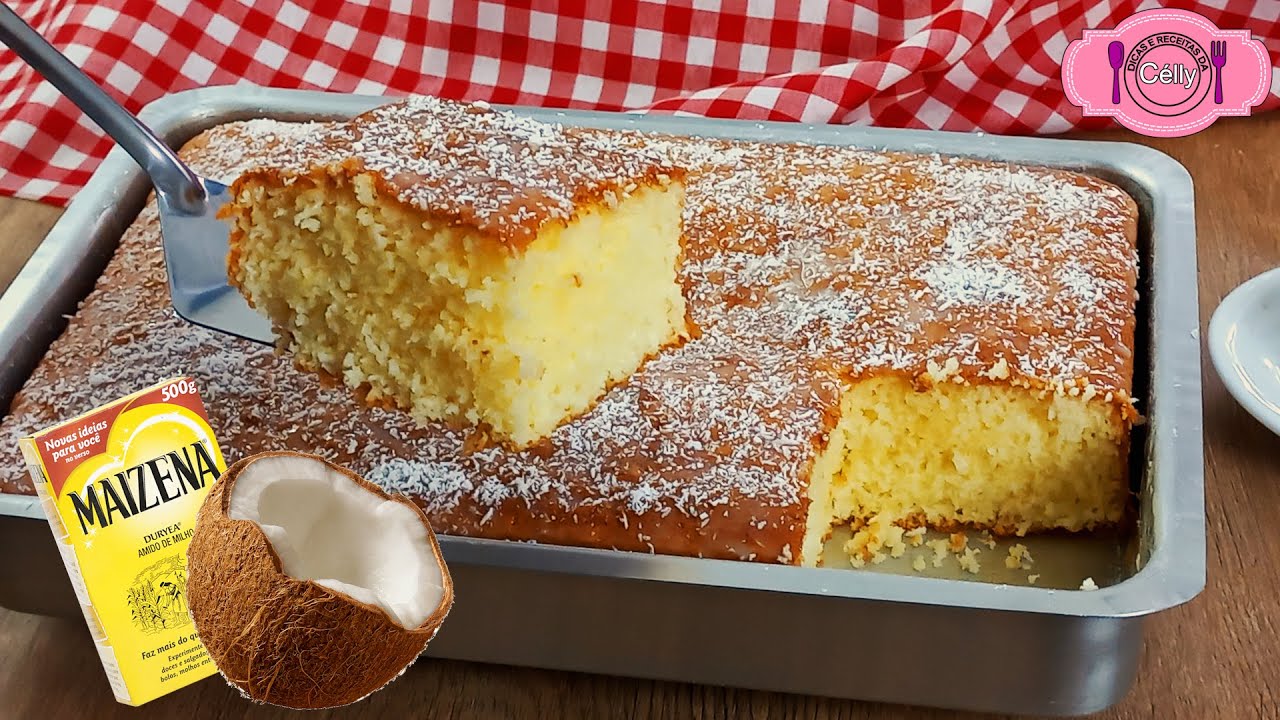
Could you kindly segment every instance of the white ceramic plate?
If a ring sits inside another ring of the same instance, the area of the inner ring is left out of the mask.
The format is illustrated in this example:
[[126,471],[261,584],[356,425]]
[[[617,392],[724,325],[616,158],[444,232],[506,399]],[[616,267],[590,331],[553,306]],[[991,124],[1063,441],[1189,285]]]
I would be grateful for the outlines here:
[[1275,433],[1280,434],[1280,267],[1255,277],[1236,288],[1222,301],[1210,321],[1208,343],[1213,364],[1228,390],[1249,413]]

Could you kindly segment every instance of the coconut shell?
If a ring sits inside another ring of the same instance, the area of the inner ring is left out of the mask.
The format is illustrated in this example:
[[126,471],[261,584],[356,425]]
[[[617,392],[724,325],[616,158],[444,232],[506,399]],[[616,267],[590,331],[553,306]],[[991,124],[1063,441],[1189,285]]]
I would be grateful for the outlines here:
[[252,700],[293,708],[314,709],[346,705],[373,693],[397,677],[420,655],[443,622],[453,602],[453,583],[444,562],[440,559],[444,592],[438,609],[419,627],[409,631],[397,624],[382,608],[362,603],[326,587],[287,576],[268,538],[254,521],[229,519],[230,494],[240,473],[255,460],[275,456],[307,457],[323,463],[371,492],[413,508],[424,524],[435,557],[441,558],[440,548],[424,513],[406,497],[393,496],[355,474],[318,457],[292,452],[270,452],[248,457],[229,467],[213,486],[199,510],[188,552],[188,605],[199,636],[221,674]]

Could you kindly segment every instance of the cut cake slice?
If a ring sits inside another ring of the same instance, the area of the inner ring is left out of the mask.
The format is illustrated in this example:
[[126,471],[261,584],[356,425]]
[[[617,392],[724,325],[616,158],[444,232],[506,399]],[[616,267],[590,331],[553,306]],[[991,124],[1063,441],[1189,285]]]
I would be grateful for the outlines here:
[[679,172],[654,153],[615,145],[608,136],[580,132],[477,106],[417,96],[321,131],[297,144],[273,149],[272,158],[237,179],[226,214],[233,223],[228,275],[253,306],[267,313],[299,365],[338,376],[372,403],[399,406],[421,419],[480,425],[501,443],[523,448],[589,407],[613,384],[632,374],[648,356],[688,336],[686,308],[677,277],[684,192]]

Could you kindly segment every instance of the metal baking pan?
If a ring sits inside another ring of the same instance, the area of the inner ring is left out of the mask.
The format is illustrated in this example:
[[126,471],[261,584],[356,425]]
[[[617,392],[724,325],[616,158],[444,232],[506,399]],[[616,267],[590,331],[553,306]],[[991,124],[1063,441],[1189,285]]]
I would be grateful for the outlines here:
[[[1140,506],[1136,527],[1126,534],[1084,537],[1047,536],[1029,541],[1043,579],[1029,587],[1025,574],[1004,570],[1000,549],[986,555],[982,574],[921,575],[892,561],[868,571],[792,567],[450,537],[440,539],[459,591],[456,608],[428,653],[442,657],[984,711],[1067,715],[1093,712],[1119,701],[1135,679],[1145,617],[1192,599],[1205,585],[1205,536],[1196,260],[1192,182],[1186,170],[1169,157],[1141,145],[801,124],[734,122],[690,118],[521,108],[518,112],[561,123],[769,141],[851,145],[871,149],[943,154],[1073,169],[1100,176],[1126,189],[1140,205],[1140,293],[1135,394],[1144,401],[1148,423],[1135,431],[1131,467]],[[0,300],[0,348],[6,348],[0,375],[0,407],[6,407],[99,274],[150,189],[138,166],[116,148],[104,162]],[[197,89],[164,98],[146,107],[142,118],[175,147],[214,124],[256,117],[298,120],[345,118],[387,101],[383,98],[242,87]],[[45,614],[79,615],[68,582],[37,501],[22,495],[0,495],[0,605]],[[1103,587],[1095,592],[1076,589],[1086,574]]]

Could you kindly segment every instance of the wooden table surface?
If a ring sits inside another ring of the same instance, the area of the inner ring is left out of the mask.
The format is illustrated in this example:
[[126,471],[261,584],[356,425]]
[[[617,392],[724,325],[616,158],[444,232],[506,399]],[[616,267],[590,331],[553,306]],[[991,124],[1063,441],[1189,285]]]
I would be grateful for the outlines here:
[[[1127,698],[1099,718],[1280,718],[1280,441],[1250,417],[1229,397],[1203,351],[1209,588],[1194,602],[1150,619],[1139,679]],[[317,718],[445,717],[584,718],[888,718],[915,719],[956,717],[952,712],[698,686],[424,659],[390,687],[349,708],[309,715]],[[1221,122],[1192,138],[1155,140],[1117,131],[1101,136],[1147,143],[1179,159],[1196,180],[1202,328],[1223,296],[1241,282],[1280,263],[1280,114]],[[22,718],[287,717],[297,713],[248,704],[215,676],[135,710],[114,702],[83,623],[0,610],[0,716]],[[59,210],[26,202],[0,199],[0,287],[5,287],[57,217]]]

